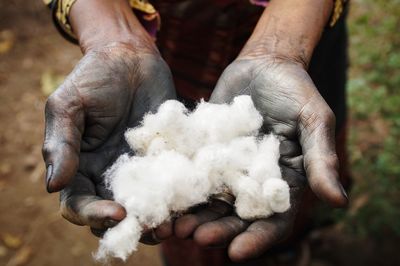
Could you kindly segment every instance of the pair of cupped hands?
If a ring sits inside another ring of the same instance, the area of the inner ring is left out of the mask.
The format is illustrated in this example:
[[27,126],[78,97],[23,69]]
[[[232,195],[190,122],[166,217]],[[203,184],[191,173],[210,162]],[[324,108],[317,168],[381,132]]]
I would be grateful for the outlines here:
[[[43,153],[47,168],[46,183],[48,192],[61,191],[61,214],[73,224],[90,226],[94,235],[102,235],[107,228],[113,227],[127,215],[124,208],[112,199],[112,194],[106,189],[102,173],[122,154],[130,150],[123,136],[126,129],[138,125],[146,113],[155,111],[165,100],[176,98],[174,86],[169,68],[156,49],[139,49],[128,43],[114,43],[100,48],[85,51],[84,56],[64,82],[49,98],[46,105],[46,126]],[[300,205],[304,189],[309,186],[317,196],[334,206],[344,206],[348,200],[338,180],[338,160],[335,150],[335,117],[311,80],[303,63],[286,57],[263,54],[242,53],[226,69],[221,76],[210,99],[213,103],[229,103],[236,96],[243,94],[250,95],[264,119],[263,129],[276,134],[281,140],[280,150],[281,154],[280,163],[283,178],[289,183],[291,196],[291,207],[289,211],[263,219],[248,221],[240,219],[227,204],[216,200],[157,228],[152,232],[160,241],[174,236],[180,238],[190,238],[200,245],[208,247],[227,247],[229,257],[235,261],[242,261],[260,255],[273,245],[282,241],[290,234]],[[143,243],[151,243],[146,232],[143,236]]]

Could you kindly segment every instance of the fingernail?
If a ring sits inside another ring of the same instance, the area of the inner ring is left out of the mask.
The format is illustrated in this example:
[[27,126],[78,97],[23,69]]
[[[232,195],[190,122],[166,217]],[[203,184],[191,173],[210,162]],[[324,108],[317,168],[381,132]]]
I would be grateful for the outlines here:
[[348,196],[346,191],[345,190],[343,186],[340,186],[342,191],[342,193],[346,198],[348,201]]
[[101,229],[92,228],[92,227],[90,228],[92,233],[96,236],[102,238],[104,236],[105,232],[105,230]]
[[106,220],[105,220],[103,224],[105,226],[103,227],[110,228],[115,226],[120,222],[112,219],[108,219]]
[[50,166],[49,164],[46,170],[46,188],[48,193],[50,193],[54,192],[50,187],[50,182],[52,177],[53,171],[53,167],[50,163]]

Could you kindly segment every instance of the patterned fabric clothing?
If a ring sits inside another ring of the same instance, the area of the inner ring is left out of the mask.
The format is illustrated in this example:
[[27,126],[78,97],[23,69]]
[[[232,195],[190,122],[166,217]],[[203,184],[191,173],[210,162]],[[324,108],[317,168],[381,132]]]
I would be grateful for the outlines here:
[[203,98],[208,99],[219,77],[228,64],[234,60],[249,37],[263,10],[260,6],[250,5],[247,0],[190,0],[182,1],[166,0],[151,1],[159,12],[162,19],[162,25],[157,37],[157,43],[163,57],[169,65],[172,71],[178,96],[183,101],[189,106],[193,106],[195,102]]

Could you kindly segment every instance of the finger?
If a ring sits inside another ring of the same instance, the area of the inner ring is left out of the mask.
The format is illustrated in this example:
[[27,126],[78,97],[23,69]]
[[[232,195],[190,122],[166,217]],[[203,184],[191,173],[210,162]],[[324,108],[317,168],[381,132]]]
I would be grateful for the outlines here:
[[145,228],[142,234],[140,241],[141,243],[149,245],[155,245],[161,243],[162,241],[167,239],[173,236],[173,222],[171,221],[167,221],[158,226],[157,228],[153,229],[149,228]]
[[157,237],[154,230],[150,229],[151,230],[145,230],[147,231],[143,232],[139,241],[144,244],[149,245],[156,245],[162,242],[162,240]]
[[72,223],[79,225],[87,225],[95,229],[106,229],[114,226],[126,216],[126,210],[119,204],[111,200],[105,200],[97,196],[94,185],[90,179],[80,174],[78,174],[66,188],[61,191],[61,212],[62,216]]
[[292,157],[296,157],[301,155],[302,153],[300,145],[297,142],[290,140],[287,139],[278,135],[277,137],[279,138],[280,142],[279,150],[281,157],[288,157],[288,158]]
[[58,191],[67,185],[70,180],[76,173],[79,162],[79,155],[81,136],[83,129],[84,117],[80,101],[73,95],[69,95],[61,88],[51,95],[47,101],[45,111],[45,138],[43,146],[43,155],[46,165],[46,185],[48,192],[53,192]]
[[91,227],[90,229],[93,235],[95,235],[97,237],[102,238],[104,235],[107,229],[98,229]]
[[229,217],[224,217],[217,220],[202,224],[195,230],[194,235],[194,239],[196,243],[202,246],[209,247],[223,247],[227,246],[233,238],[244,231],[249,226],[249,222],[243,220],[238,217],[234,216],[227,216]]
[[286,239],[291,233],[296,216],[301,206],[301,202],[305,186],[305,176],[294,169],[283,166],[282,171],[283,179],[288,182],[290,189],[290,209],[283,213],[275,214],[268,218],[256,221],[249,226],[245,231],[234,238],[228,248],[228,256],[234,261],[241,261],[257,257],[266,251],[272,246]]
[[279,215],[278,216],[256,221],[249,226],[246,231],[234,238],[228,248],[228,254],[231,260],[235,262],[239,262],[260,256],[262,254],[273,245],[287,237],[290,232],[291,224],[285,219],[281,219]]
[[173,222],[171,221],[167,221],[162,224],[155,229],[154,230],[155,236],[160,240],[164,240],[169,238],[173,236],[174,232],[173,231]]
[[96,229],[106,229],[114,226],[126,216],[125,211],[122,206],[117,203],[113,201],[107,200],[102,200],[101,198],[94,196],[73,196],[61,205],[61,210],[62,216],[71,222],[78,225],[86,225]]
[[174,230],[175,235],[179,238],[185,239],[192,235],[196,228],[201,224],[215,220],[221,217],[225,216],[232,211],[232,207],[226,203],[218,200],[214,200],[205,208],[200,210],[196,213],[191,214],[187,214],[180,217],[175,221]]
[[301,149],[300,145],[296,142],[291,140],[287,140],[286,138],[281,138],[280,136],[280,154],[279,163],[283,166],[287,167],[296,171],[301,174],[304,174],[303,163],[303,158]]
[[300,143],[303,149],[304,161],[304,166],[310,186],[316,195],[333,206],[341,207],[347,205],[348,201],[347,196],[339,180],[338,170],[339,164],[335,149],[335,117],[333,113],[319,94],[310,100],[310,101],[303,109],[299,118]]

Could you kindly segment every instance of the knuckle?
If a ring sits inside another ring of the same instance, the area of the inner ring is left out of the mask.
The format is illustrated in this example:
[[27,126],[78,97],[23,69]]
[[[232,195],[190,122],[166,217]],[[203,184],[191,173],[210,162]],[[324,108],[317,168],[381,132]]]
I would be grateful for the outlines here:
[[336,169],[336,171],[339,167],[339,161],[338,157],[336,153],[332,153],[334,154],[330,154],[325,157],[325,162],[328,166],[329,167],[333,168],[331,169]]
[[318,120],[319,115],[315,112],[311,112],[310,114],[306,115],[302,115],[301,119],[303,127],[309,129],[315,129],[317,127],[317,123],[319,119]]
[[51,149],[48,144],[44,143],[42,147],[42,155],[44,159],[47,159],[48,158],[50,153],[51,153]]
[[335,119],[336,121],[335,115],[332,110],[320,95],[316,93],[306,102],[302,108],[299,113],[299,120],[300,124],[304,127],[312,130],[316,129],[320,127],[325,128],[330,128],[335,126]]
[[53,92],[47,99],[45,105],[45,109],[46,115],[49,111],[50,113],[57,105],[58,99],[57,99],[58,97],[56,96],[56,92]]
[[50,156],[54,153],[56,148],[54,144],[47,139],[46,138],[42,146],[42,155],[45,160],[49,159]]
[[60,206],[60,212],[63,218],[64,218],[70,222],[77,225],[84,225],[86,224],[82,222],[81,219],[77,213],[73,206],[70,205],[69,200],[62,200]]
[[83,108],[83,101],[77,91],[77,88],[72,80],[66,80],[62,85],[51,94],[49,96],[46,101],[45,106],[45,111],[46,119],[53,117],[68,115],[75,114]]
[[65,109],[63,107],[67,101],[62,99],[62,98],[58,89],[50,95],[46,101],[45,106],[45,110],[46,122],[48,123],[59,115],[61,109]]
[[330,126],[334,125],[335,123],[336,118],[332,110],[329,107],[322,111],[320,115],[321,122],[323,125]]
[[301,124],[304,129],[308,129],[311,133],[317,130],[319,131],[332,133],[332,135],[334,135],[335,123],[335,116],[331,109],[329,107],[325,109],[317,111],[318,110],[312,110],[314,111],[307,113],[309,114],[303,114],[301,118]]

